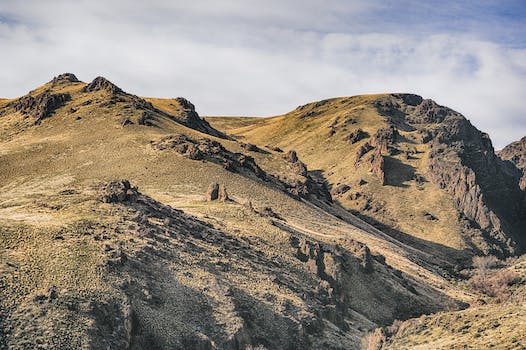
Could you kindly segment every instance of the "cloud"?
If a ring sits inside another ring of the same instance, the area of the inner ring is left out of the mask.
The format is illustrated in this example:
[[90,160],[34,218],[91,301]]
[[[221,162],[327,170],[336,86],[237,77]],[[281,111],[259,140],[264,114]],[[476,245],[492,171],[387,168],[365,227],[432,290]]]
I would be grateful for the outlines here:
[[300,104],[329,97],[366,93],[400,91],[417,93],[458,110],[484,131],[489,132],[498,148],[526,134],[526,78],[526,52],[524,16],[516,15],[525,9],[520,1],[497,2],[485,0],[484,5],[462,4],[451,1],[427,3],[404,0],[395,4],[365,1],[234,0],[156,1],[28,1],[4,0],[0,12],[0,61],[2,65],[0,95],[10,97],[21,95],[59,73],[70,71],[87,81],[98,75],[104,75],[128,91],[142,95],[167,97],[184,96],[192,100],[202,115],[271,115],[284,113]]

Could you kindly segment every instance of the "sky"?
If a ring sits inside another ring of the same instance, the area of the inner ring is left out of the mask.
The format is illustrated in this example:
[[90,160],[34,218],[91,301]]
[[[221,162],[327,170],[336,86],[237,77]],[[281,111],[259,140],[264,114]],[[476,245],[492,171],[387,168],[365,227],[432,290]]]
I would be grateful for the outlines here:
[[128,92],[143,96],[172,97],[183,96],[192,101],[201,115],[247,115],[266,116],[286,113],[301,104],[332,97],[389,92],[408,92],[418,94],[459,111],[476,126],[490,135],[497,149],[526,135],[526,0],[433,1],[387,0],[383,1],[347,0],[140,0],[0,0],[0,96],[10,98],[23,95],[61,73],[71,72],[86,82],[101,74]]

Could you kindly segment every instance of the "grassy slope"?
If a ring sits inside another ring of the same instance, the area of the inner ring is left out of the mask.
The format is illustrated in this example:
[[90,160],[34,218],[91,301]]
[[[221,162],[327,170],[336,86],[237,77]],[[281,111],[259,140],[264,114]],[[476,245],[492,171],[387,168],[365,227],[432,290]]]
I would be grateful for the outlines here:
[[[212,117],[206,119],[215,127],[237,137],[242,141],[254,143],[261,146],[266,145],[277,146],[286,151],[293,149],[297,151],[301,160],[305,162],[310,170],[321,171],[323,175],[332,185],[345,184],[352,186],[350,192],[337,199],[345,208],[355,210],[399,231],[397,237],[412,241],[420,247],[425,244],[436,250],[455,255],[455,250],[461,250],[467,246],[460,234],[460,224],[457,212],[449,195],[430,182],[426,182],[420,186],[411,179],[413,172],[426,176],[428,147],[416,141],[416,135],[411,132],[400,132],[404,138],[398,145],[403,149],[416,149],[420,152],[408,160],[399,155],[386,157],[387,180],[394,185],[382,186],[363,162],[356,166],[356,150],[369,139],[365,139],[353,145],[344,139],[350,132],[360,128],[372,136],[378,129],[386,126],[384,118],[379,115],[374,105],[375,101],[388,98],[388,95],[366,95],[354,97],[333,99],[319,106],[314,103],[301,110],[297,109],[283,116],[261,119],[255,119]],[[359,192],[373,199],[381,208],[377,211],[363,211],[363,200],[350,200],[347,195],[354,192]],[[424,215],[426,211],[439,219],[435,221],[427,220]],[[368,182],[362,186],[357,185],[360,178]],[[329,136],[331,125],[336,131],[334,135]],[[312,111],[318,114],[305,117],[305,114]]]
[[[154,127],[131,125],[122,126],[119,120],[138,112],[124,108],[122,103],[107,107],[97,106],[97,102],[107,99],[104,92],[84,94],[79,91],[85,84],[77,83],[53,90],[72,93],[72,101],[38,126],[32,126],[29,120],[15,112],[0,117],[0,172],[2,179],[0,195],[0,224],[3,230],[0,254],[7,263],[0,265],[6,306],[15,307],[21,318],[32,316],[32,327],[42,328],[41,311],[32,304],[31,299],[53,284],[57,285],[61,294],[74,299],[84,295],[78,302],[82,305],[96,297],[108,303],[113,299],[125,304],[125,295],[107,278],[122,281],[123,275],[109,275],[98,267],[107,261],[106,245],[121,246],[131,254],[147,246],[147,239],[138,239],[125,232],[131,223],[126,210],[98,203],[92,185],[114,178],[127,178],[144,193],[163,203],[180,209],[220,228],[237,239],[246,239],[256,245],[268,259],[276,258],[293,271],[304,269],[291,255],[288,240],[289,234],[235,204],[209,204],[202,201],[202,195],[212,181],[224,182],[231,196],[239,202],[250,200],[257,206],[268,206],[285,218],[290,228],[315,240],[333,242],[349,237],[366,243],[374,253],[385,255],[388,263],[407,274],[412,279],[420,295],[434,299],[438,305],[448,303],[446,295],[465,300],[470,298],[441,276],[439,268],[422,263],[433,258],[394,240],[347,213],[338,211],[343,220],[309,204],[295,200],[258,180],[229,172],[214,164],[186,159],[174,153],[154,151],[149,144],[150,140],[174,133],[182,133],[195,137],[207,136],[164,118],[157,118]],[[269,304],[278,314],[286,301],[300,306],[304,303],[296,292],[269,280],[275,278],[275,271],[266,271],[263,264],[224,255],[226,262],[235,266],[245,266],[246,274],[228,273],[221,275],[231,286],[239,289],[256,300],[262,300],[267,291],[279,301]],[[200,290],[215,280],[212,255],[222,250],[210,243],[199,254],[191,250],[180,258],[187,266],[190,274],[203,277],[190,279],[181,271],[169,278],[171,272],[159,273],[159,280],[167,279],[166,283],[152,282],[164,299],[176,298],[183,285],[191,290]],[[369,317],[394,317],[389,307],[381,308],[368,304],[367,290],[360,290],[360,283],[356,283],[355,310],[369,310]],[[350,334],[335,333],[334,337],[355,346],[360,336],[375,325],[358,313]],[[279,154],[271,151],[267,154],[252,154],[263,168],[277,172],[286,168]],[[64,342],[90,332],[81,321],[76,329],[63,327],[72,331],[61,338]],[[56,326],[66,317],[77,317],[57,306],[49,309]],[[232,299],[226,298],[214,306],[218,311],[227,308],[224,317],[229,324],[235,312],[227,312]],[[138,301],[134,305],[143,315],[165,318],[170,315],[141,307]],[[391,272],[384,270],[377,289],[382,290],[382,283],[399,287],[390,279]],[[88,237],[84,235],[82,226],[85,221],[97,223]],[[223,145],[233,151],[242,150],[237,142],[220,140]],[[148,326],[159,334],[169,331],[161,323]],[[94,236],[104,237],[104,229],[109,237],[107,242],[95,241]],[[166,247],[171,253],[178,243],[169,240]],[[161,101],[151,99],[160,108],[172,108]],[[305,278],[300,273],[290,273],[301,282]],[[133,278],[147,282],[147,277],[135,274]],[[60,192],[70,188],[74,194],[69,196]],[[183,316],[171,305],[167,310]],[[67,112],[72,106],[78,110],[72,114]],[[68,232],[64,240],[55,237]],[[82,105],[86,100],[93,100],[92,104]],[[296,139],[295,147],[302,142]],[[19,338],[30,337],[23,333]]]

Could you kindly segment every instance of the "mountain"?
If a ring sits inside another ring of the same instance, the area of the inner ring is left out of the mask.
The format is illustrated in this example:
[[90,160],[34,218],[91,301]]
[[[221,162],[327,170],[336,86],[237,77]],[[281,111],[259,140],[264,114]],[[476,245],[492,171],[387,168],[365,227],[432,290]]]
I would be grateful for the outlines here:
[[525,247],[525,194],[519,187],[520,174],[496,156],[488,135],[477,130],[465,117],[450,109],[416,95],[404,94],[383,94],[331,99],[304,105],[285,115],[261,119],[236,118],[238,125],[229,118],[208,118],[212,125],[244,141],[285,150],[294,149],[305,163],[327,181],[336,200],[344,207],[397,239],[427,251],[440,251],[451,257],[459,257],[455,252],[471,251],[476,254],[514,255],[523,252]]
[[[458,114],[411,95],[362,96],[317,102],[276,118],[201,118],[192,103],[183,98],[163,99],[138,97],[99,76],[87,84],[67,72],[21,97],[0,101],[0,349],[54,348],[133,349],[360,349],[363,337],[395,322],[443,311],[461,312],[481,295],[461,282],[469,274],[472,255],[493,253],[508,256],[524,249],[519,228],[524,194],[518,187],[518,170],[494,155],[489,139]],[[419,120],[427,113],[447,114],[439,121]],[[502,198],[517,199],[513,208]],[[429,103],[438,111],[425,112]]]

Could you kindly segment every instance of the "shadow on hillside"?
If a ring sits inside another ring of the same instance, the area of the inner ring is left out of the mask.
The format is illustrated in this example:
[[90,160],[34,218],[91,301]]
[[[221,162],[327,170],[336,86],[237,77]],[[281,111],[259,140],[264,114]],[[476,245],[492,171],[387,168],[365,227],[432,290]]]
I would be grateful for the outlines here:
[[412,166],[404,163],[398,159],[388,156],[384,156],[385,168],[385,184],[388,185],[405,188],[410,186],[404,183],[413,179],[415,174],[416,169]]
[[436,261],[430,262],[446,270],[451,274],[457,277],[461,268],[469,266],[471,261],[471,254],[466,251],[453,248],[431,241],[422,239],[384,224],[372,217],[354,210],[349,210],[349,212],[379,230],[400,242],[431,255],[436,258]]

